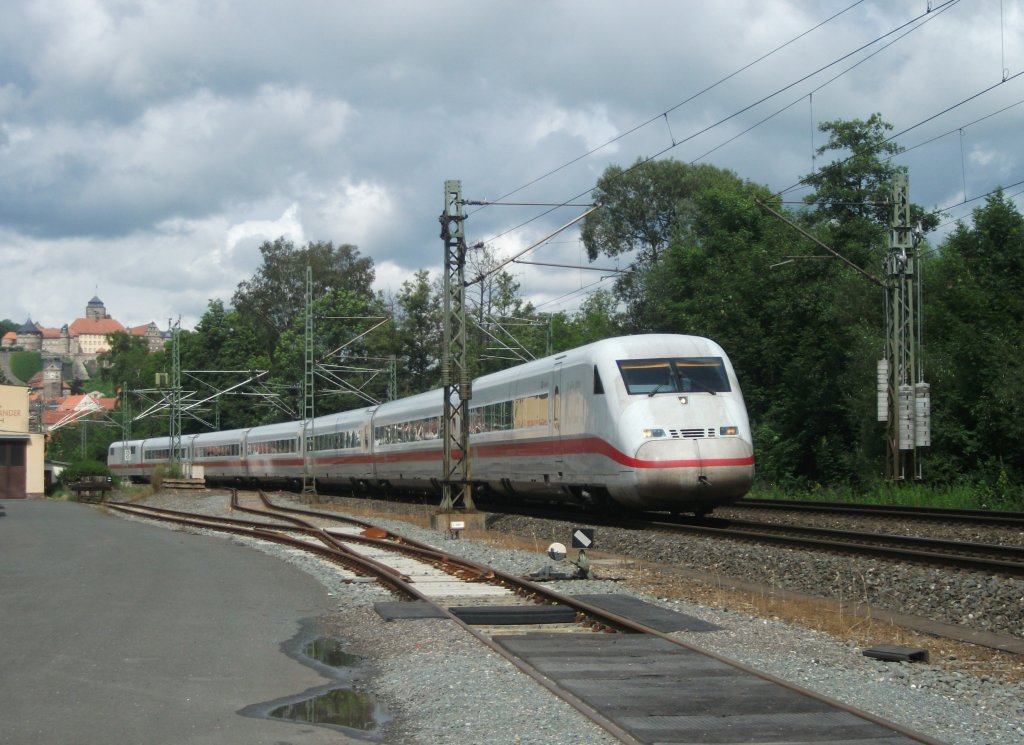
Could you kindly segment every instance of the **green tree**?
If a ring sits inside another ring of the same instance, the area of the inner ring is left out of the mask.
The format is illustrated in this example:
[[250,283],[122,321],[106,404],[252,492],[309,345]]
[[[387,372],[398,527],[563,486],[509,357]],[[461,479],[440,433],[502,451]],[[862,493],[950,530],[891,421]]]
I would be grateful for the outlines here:
[[395,301],[394,322],[397,362],[401,374],[398,380],[398,396],[405,396],[429,390],[440,385],[439,355],[441,350],[442,297],[439,290],[431,286],[428,270],[418,270],[413,279],[404,281]]
[[[365,404],[367,400],[381,401],[387,399],[386,359],[390,352],[389,334],[370,330],[387,316],[386,305],[381,298],[341,288],[331,288],[312,300],[315,408],[318,413],[350,409]],[[272,381],[283,389],[290,386],[295,390],[295,411],[301,410],[298,394],[298,384],[303,378],[305,370],[305,312],[280,337],[273,367]]]
[[603,206],[585,218],[580,235],[591,261],[601,256],[627,258],[635,272],[623,275],[616,283],[616,295],[625,305],[624,330],[635,333],[646,327],[645,311],[647,296],[639,283],[644,272],[658,265],[661,256],[681,234],[693,233],[690,228],[695,217],[694,197],[716,185],[738,180],[734,173],[707,164],[691,165],[669,159],[656,161],[639,161],[626,170],[615,165],[606,169],[592,194],[593,200]]
[[348,244],[335,245],[330,242],[311,242],[301,249],[283,238],[261,245],[262,264],[253,277],[240,283],[232,299],[232,307],[250,322],[257,333],[260,345],[260,352],[273,358],[277,351],[280,335],[302,317],[305,305],[307,266],[312,268],[314,298],[332,289],[345,290],[369,298],[373,296],[374,269],[372,259],[360,256],[356,246]]
[[651,331],[696,334],[718,340],[733,361],[743,389],[754,429],[760,477],[765,480],[793,484],[846,482],[858,478],[855,417],[845,406],[850,396],[842,389],[863,329],[848,310],[852,303],[844,294],[869,290],[848,279],[848,270],[835,261],[791,261],[785,257],[807,251],[790,227],[757,205],[775,201],[765,187],[735,180],[693,195],[691,222],[677,233],[656,269],[647,268],[636,277],[646,299],[645,322]]
[[573,348],[606,338],[617,336],[622,333],[623,322],[617,310],[618,303],[613,293],[607,290],[598,290],[588,295],[583,301],[577,311],[571,314],[557,314],[552,319],[553,348],[557,351]]
[[[802,179],[802,183],[813,188],[813,192],[805,197],[805,202],[815,208],[802,213],[805,222],[822,230],[820,237],[854,263],[872,271],[879,265],[887,247],[887,234],[892,213],[891,190],[894,176],[905,169],[894,164],[892,159],[904,149],[891,141],[886,134],[894,128],[875,112],[866,121],[858,119],[829,121],[819,125],[819,130],[828,135],[828,141],[816,150],[817,156],[834,155],[835,159]],[[938,213],[925,213],[918,205],[911,205],[911,219],[926,233],[934,230],[939,221]]]
[[[220,395],[259,370],[269,371],[271,367],[270,355],[261,350],[258,330],[248,317],[231,308],[226,308],[222,300],[210,300],[202,317],[193,330],[180,332],[179,346],[184,388],[194,392],[197,400],[214,397],[196,415],[212,427],[222,429],[240,427],[275,419],[284,410],[267,403],[266,399],[253,395],[257,389],[262,390],[269,380],[265,377],[252,384]],[[193,418],[182,427],[187,431],[197,431],[208,428]],[[162,372],[171,373],[169,355],[165,354]]]
[[925,326],[926,371],[932,384],[933,446],[927,465],[937,477],[951,480],[965,473],[994,483],[1004,470],[1018,485],[1024,478],[1024,453],[1019,445],[1024,441],[1024,300],[1019,289],[1024,281],[1024,218],[1011,200],[999,190],[987,199],[984,206],[974,210],[970,226],[961,222],[942,245],[938,257],[927,266]]
[[[615,288],[626,332],[656,331],[705,335],[721,343],[737,368],[753,424],[761,478],[798,484],[869,483],[883,474],[884,433],[875,420],[874,365],[884,346],[884,307],[882,289],[824,251],[760,206],[786,213],[768,189],[717,168],[661,161],[606,172],[593,196],[603,207],[584,224],[583,236],[590,256],[630,254],[633,272]],[[899,150],[886,142],[887,125],[877,115],[866,122],[830,122],[822,127],[831,137],[820,153],[842,156],[806,179],[816,191],[807,198],[816,206],[790,215],[869,273],[878,276],[887,243],[890,180],[896,170],[887,158]]]
[[545,354],[548,340],[548,319],[537,314],[532,304],[522,298],[520,284],[513,275],[499,267],[499,261],[489,248],[471,252],[468,259],[467,276],[471,282],[466,291],[467,314],[471,323],[469,330],[469,355],[474,366],[474,375],[488,374]]
[[129,390],[154,387],[154,375],[165,358],[164,354],[154,354],[150,352],[146,340],[141,337],[134,336],[126,332],[115,332],[108,337],[108,350],[98,354],[100,380],[107,382],[107,391],[114,391],[126,385]]

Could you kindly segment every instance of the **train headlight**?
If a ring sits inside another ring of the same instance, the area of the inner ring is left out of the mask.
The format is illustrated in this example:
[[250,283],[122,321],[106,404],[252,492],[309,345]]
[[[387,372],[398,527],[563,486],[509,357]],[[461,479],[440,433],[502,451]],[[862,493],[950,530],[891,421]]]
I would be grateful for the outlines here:
[[643,437],[646,439],[658,438],[662,438],[666,436],[665,430],[661,428],[648,428],[643,430]]
[[720,436],[736,436],[738,433],[738,427],[734,426],[721,426],[719,431]]

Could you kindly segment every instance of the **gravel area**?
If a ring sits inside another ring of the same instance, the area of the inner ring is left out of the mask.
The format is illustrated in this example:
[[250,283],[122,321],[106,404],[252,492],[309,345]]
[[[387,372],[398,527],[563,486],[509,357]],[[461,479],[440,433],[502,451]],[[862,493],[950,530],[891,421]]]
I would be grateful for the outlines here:
[[[836,557],[808,560],[807,555],[785,549],[729,546],[707,539],[679,539],[602,527],[596,536],[601,552],[591,552],[596,574],[607,579],[561,583],[555,588],[568,593],[625,592],[724,627],[711,633],[678,633],[688,644],[717,653],[952,744],[1005,745],[1024,743],[1024,685],[1019,658],[928,639],[932,659],[929,664],[880,662],[863,656],[857,633],[827,634],[787,621],[772,607],[765,617],[749,602],[716,587],[694,592],[693,583],[674,579],[673,568],[691,566],[807,592],[822,591],[900,606],[899,610],[1024,636],[1024,586],[1016,582],[956,578],[951,574]],[[393,718],[378,735],[382,742],[424,745],[486,743],[600,745],[617,741],[448,622],[435,620],[383,622],[372,609],[372,604],[392,597],[372,583],[345,583],[336,568],[324,562],[249,539],[228,537],[291,561],[317,577],[337,602],[337,613],[319,621],[371,665],[362,685],[386,702]],[[487,540],[444,540],[442,534],[395,519],[374,518],[372,522],[479,562],[524,576],[550,563],[542,552],[553,539],[568,544],[568,526],[531,518],[493,517]],[[226,497],[210,494],[160,495],[145,501],[176,509],[222,513],[227,509]],[[353,510],[350,500],[334,500],[336,505]],[[374,507],[363,502],[358,515]],[[853,633],[861,620],[849,619]],[[630,557],[625,562],[608,554]],[[517,541],[498,534],[515,534]]]
[[[956,625],[1024,638],[1024,580],[931,568],[878,559],[832,555],[788,548],[736,543],[712,538],[603,527],[599,528],[597,544],[602,551],[660,565],[690,567],[711,574],[740,579],[790,591],[856,602],[906,615],[915,615]],[[491,520],[492,529],[547,540],[566,540],[570,524],[527,517],[502,515]]]
[[814,527],[917,537],[924,537],[964,542],[972,542],[1006,546],[1024,546],[1024,529],[1007,525],[983,524],[936,519],[913,519],[850,514],[842,515],[814,511],[765,509],[754,506],[738,506],[718,507],[713,514],[715,518],[746,520],[772,524],[805,525]]

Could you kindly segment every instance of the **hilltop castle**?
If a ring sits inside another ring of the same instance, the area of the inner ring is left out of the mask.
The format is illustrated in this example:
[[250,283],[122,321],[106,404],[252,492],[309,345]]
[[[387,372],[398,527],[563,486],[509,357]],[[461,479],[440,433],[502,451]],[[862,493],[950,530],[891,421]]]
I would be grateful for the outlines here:
[[133,327],[126,327],[109,315],[102,300],[95,296],[87,303],[84,316],[58,329],[44,327],[28,319],[20,328],[4,335],[0,344],[3,350],[20,349],[26,351],[39,351],[43,359],[43,399],[59,398],[63,391],[63,379],[88,380],[95,371],[96,358],[101,353],[110,349],[109,336],[120,331],[144,338],[150,351],[159,351],[166,341],[166,335],[154,323]]

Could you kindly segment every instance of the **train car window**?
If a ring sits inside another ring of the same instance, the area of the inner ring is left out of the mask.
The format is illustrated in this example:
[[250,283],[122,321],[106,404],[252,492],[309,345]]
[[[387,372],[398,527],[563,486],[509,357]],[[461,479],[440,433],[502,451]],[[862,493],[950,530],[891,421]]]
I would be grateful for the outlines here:
[[593,384],[593,393],[596,395],[601,395],[605,393],[602,381],[596,365],[594,365],[593,372],[594,379]]
[[722,358],[714,357],[705,358],[682,358],[673,360],[673,366],[678,375],[683,391],[702,391],[710,393],[729,392],[731,388],[726,370]]
[[703,392],[713,394],[731,390],[723,359],[718,357],[694,357],[632,360],[619,360],[618,364],[627,392],[631,395],[653,395],[668,392]]

